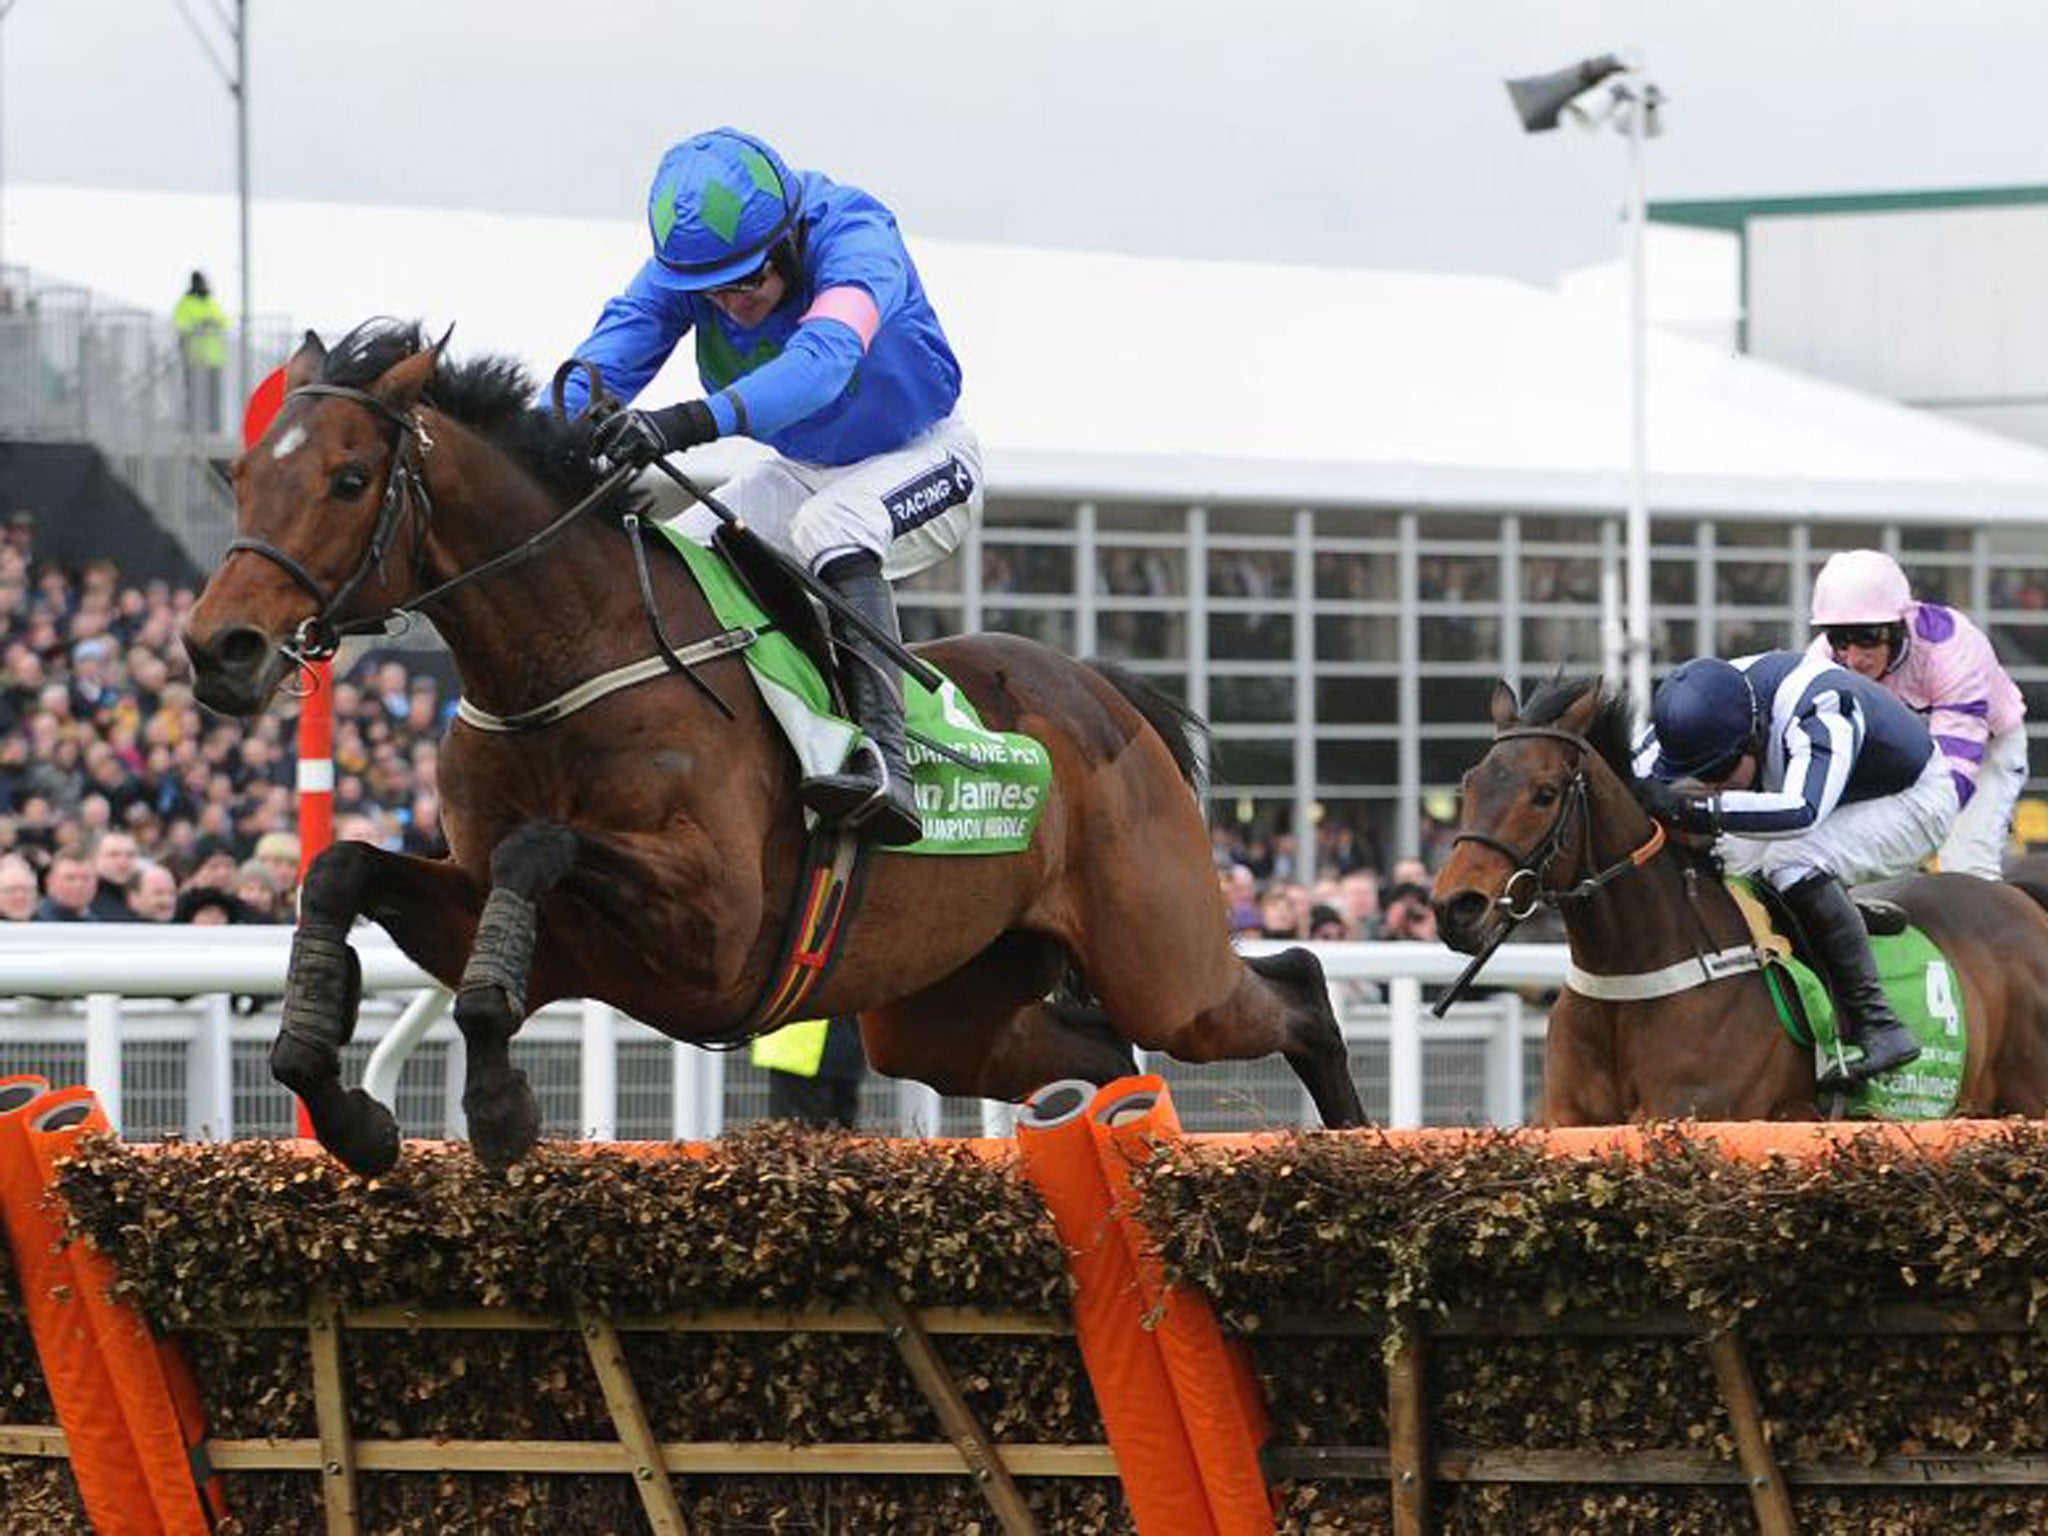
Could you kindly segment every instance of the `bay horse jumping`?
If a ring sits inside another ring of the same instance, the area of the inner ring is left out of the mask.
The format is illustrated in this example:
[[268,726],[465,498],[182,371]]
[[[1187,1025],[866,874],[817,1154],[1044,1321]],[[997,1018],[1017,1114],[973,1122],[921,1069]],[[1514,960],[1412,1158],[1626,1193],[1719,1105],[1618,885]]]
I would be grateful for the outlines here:
[[[598,998],[679,1040],[721,1041],[750,1016],[773,963],[799,875],[804,836],[794,757],[736,653],[607,694],[543,727],[509,734],[453,724],[439,759],[447,858],[403,856],[358,841],[334,845],[308,870],[273,1073],[305,1101],[321,1144],[359,1173],[388,1169],[400,1150],[391,1112],[338,1077],[361,991],[347,932],[360,915],[376,920],[421,967],[452,989],[469,1062],[463,1102],[478,1156],[501,1168],[528,1152],[540,1133],[536,1101],[507,1046],[529,1012],[562,997]],[[1021,638],[985,633],[920,648],[973,701],[989,728],[1030,734],[1049,749],[1053,781],[1029,848],[1011,855],[911,856],[877,850],[835,966],[803,1008],[808,1017],[858,1012],[870,1064],[948,1093],[1016,1100],[1057,1077],[1106,1081],[1132,1070],[1128,1043],[1193,1062],[1285,1055],[1328,1125],[1364,1123],[1319,962],[1305,949],[1249,960],[1233,951],[1195,786],[1198,721],[1118,668],[1082,664]],[[325,635],[422,608],[448,643],[467,705],[505,718],[536,709],[655,649],[622,516],[629,489],[578,511],[602,487],[574,426],[529,409],[535,388],[519,366],[495,357],[452,365],[410,325],[361,326],[330,354],[311,333],[289,362],[285,405],[233,471],[238,534],[190,615],[183,636],[202,703],[236,717],[257,713]],[[660,550],[649,564],[651,604],[677,645],[721,629],[681,562]]]
[[[1444,942],[1473,954],[1512,913],[1554,905],[1565,923],[1572,962],[1597,991],[1674,989],[1664,995],[1628,1000],[1594,998],[1568,984],[1550,1012],[1542,1113],[1550,1125],[1605,1124],[1643,1118],[1794,1119],[1819,1117],[1812,1050],[1794,1044],[1779,1023],[1763,977],[1754,967],[1706,978],[1699,960],[1748,946],[1748,928],[1710,855],[1664,833],[1634,798],[1628,701],[1584,680],[1556,683],[1536,693],[1519,712],[1514,691],[1502,682],[1492,698],[1493,743],[1463,780],[1458,840],[1435,882],[1433,897]],[[2048,910],[2023,888],[1961,875],[1916,876],[1884,889],[1953,963],[1970,1031],[1958,1115],[2048,1113]],[[1670,980],[1648,979],[1670,967]]]

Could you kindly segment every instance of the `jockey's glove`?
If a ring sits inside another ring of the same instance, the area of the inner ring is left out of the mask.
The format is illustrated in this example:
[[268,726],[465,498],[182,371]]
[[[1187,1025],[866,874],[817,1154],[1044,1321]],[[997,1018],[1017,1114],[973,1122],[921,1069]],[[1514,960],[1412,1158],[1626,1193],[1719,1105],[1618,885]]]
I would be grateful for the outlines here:
[[1643,779],[1636,783],[1637,800],[1653,818],[1680,831],[1716,835],[1722,830],[1718,797],[1685,793],[1658,779]]
[[709,406],[700,399],[657,410],[628,409],[617,411],[598,426],[592,441],[592,450],[615,464],[643,467],[657,458],[714,440],[719,434]]

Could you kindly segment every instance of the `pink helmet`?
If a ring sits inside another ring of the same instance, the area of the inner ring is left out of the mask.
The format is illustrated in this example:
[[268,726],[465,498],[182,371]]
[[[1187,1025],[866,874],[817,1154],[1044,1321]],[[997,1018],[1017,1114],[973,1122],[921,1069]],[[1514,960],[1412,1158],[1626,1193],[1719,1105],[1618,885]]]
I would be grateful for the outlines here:
[[1902,623],[1913,606],[1910,586],[1903,571],[1892,557],[1878,550],[1858,549],[1835,553],[1825,562],[1814,583],[1810,622],[1816,628],[1841,625],[1873,625]]

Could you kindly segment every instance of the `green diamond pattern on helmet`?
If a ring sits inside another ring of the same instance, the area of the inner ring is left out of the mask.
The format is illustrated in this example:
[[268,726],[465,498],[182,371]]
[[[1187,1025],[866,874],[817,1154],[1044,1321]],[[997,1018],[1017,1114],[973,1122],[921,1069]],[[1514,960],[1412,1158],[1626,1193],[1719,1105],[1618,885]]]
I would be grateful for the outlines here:
[[702,223],[728,244],[732,243],[743,208],[743,202],[721,182],[713,180],[706,185],[700,196],[699,215]]
[[771,162],[753,145],[744,143],[739,146],[738,155],[755,186],[762,191],[773,195],[782,201],[787,199],[780,178]]
[[657,248],[664,246],[677,220],[674,182],[664,182],[656,193],[650,207],[651,226]]

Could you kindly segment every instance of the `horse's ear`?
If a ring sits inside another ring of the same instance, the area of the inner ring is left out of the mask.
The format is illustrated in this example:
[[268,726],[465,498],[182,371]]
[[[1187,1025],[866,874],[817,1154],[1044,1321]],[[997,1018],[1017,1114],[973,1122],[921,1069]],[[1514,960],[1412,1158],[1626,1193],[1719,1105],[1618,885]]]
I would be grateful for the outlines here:
[[327,350],[316,333],[309,329],[288,362],[285,381],[287,392],[317,380],[327,355]]
[[1601,689],[1597,686],[1588,687],[1560,716],[1557,723],[1563,729],[1582,736],[1588,732],[1596,715],[1602,700]]
[[1496,681],[1490,701],[1490,717],[1497,731],[1504,731],[1515,724],[1519,716],[1519,704],[1515,690],[1504,678]]
[[415,406],[433,377],[439,359],[441,347],[448,338],[444,335],[441,341],[422,349],[390,367],[371,387],[370,393],[396,411],[407,412]]

